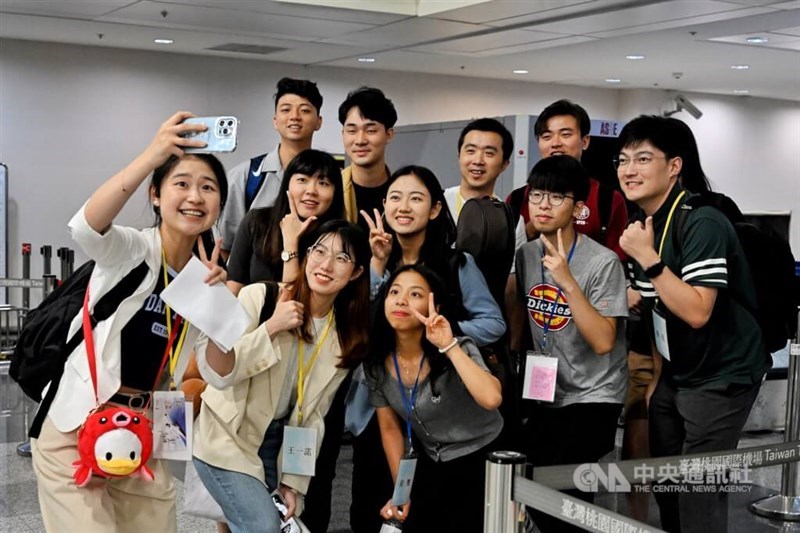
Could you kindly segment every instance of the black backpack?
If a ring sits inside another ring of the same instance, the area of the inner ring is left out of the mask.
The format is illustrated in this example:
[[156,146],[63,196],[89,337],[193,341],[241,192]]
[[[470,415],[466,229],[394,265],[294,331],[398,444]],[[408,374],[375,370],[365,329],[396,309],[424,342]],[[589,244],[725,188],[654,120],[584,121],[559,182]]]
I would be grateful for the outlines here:
[[[797,330],[798,281],[795,274],[795,262],[789,243],[771,232],[765,231],[749,223],[734,220],[729,218],[734,228],[750,269],[752,280],[757,296],[757,309],[747,309],[758,320],[768,351],[774,352],[784,348],[788,339],[793,338]],[[680,253],[684,228],[689,215],[693,209],[705,206],[717,208],[728,216],[729,212],[722,207],[728,199],[723,194],[712,193],[689,197],[677,213],[673,235],[673,241],[676,252]]]
[[472,255],[481,271],[494,298],[502,310],[504,299],[504,292],[514,258],[515,248],[515,222],[511,207],[499,200],[487,196],[480,198],[474,198],[465,202],[460,213],[457,228],[456,248]]
[[[27,396],[38,402],[42,401],[42,392],[49,382],[53,382],[48,392],[49,399],[45,411],[54,396],[67,358],[83,340],[83,328],[79,329],[71,338],[67,339],[71,322],[82,308],[85,295],[95,263],[90,261],[80,267],[26,316],[11,358],[9,374],[20,386]],[[143,262],[122,279],[115,287],[97,301],[92,316],[92,327],[111,316],[123,300],[130,296],[143,281],[148,270],[147,264]]]

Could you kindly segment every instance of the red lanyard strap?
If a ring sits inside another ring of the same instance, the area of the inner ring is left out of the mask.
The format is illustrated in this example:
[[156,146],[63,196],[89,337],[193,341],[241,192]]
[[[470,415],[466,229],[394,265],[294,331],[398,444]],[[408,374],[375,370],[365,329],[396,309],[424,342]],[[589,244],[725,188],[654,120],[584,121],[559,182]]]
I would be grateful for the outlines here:
[[[92,321],[89,311],[89,287],[87,287],[82,312],[82,324],[90,374],[95,396],[95,403],[99,402],[97,387],[97,373],[95,347],[94,345]],[[161,378],[165,366],[172,349],[176,337],[181,325],[182,317],[177,314],[159,369],[153,388],[155,389]],[[150,399],[144,407],[145,410],[149,405]]]

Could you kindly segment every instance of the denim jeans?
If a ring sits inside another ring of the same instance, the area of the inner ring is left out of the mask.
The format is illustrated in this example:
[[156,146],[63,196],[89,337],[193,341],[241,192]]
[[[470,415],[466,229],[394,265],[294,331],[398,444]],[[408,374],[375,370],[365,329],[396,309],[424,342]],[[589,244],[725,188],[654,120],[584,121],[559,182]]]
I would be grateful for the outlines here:
[[[259,480],[249,475],[212,466],[194,457],[193,461],[199,477],[213,498],[221,507],[232,533],[280,533],[280,517],[276,508],[273,504],[270,493],[277,488],[277,459],[282,443],[285,420],[276,420],[269,425],[258,452],[264,466],[266,486]],[[234,449],[230,453],[238,453]]]

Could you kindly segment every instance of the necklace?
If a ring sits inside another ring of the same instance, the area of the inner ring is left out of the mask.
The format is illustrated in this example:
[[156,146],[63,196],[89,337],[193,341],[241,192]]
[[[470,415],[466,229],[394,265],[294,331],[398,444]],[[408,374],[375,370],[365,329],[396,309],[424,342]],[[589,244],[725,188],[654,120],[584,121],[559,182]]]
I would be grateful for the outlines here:
[[[398,357],[399,361],[407,382],[411,380],[412,370],[421,365],[410,364],[402,357]],[[400,378],[400,376],[397,377]]]

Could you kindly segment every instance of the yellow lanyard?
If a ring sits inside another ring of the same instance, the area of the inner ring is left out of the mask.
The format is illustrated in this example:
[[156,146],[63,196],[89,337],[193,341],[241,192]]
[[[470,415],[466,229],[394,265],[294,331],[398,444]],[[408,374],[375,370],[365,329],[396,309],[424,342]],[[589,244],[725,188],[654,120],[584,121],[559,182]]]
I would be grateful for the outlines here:
[[306,375],[308,375],[319,353],[324,342],[330,331],[333,319],[333,309],[328,314],[327,322],[322,334],[316,344],[308,363],[304,365],[304,344],[301,337],[298,342],[298,373],[297,394],[298,416],[298,425],[302,425],[303,421],[303,410],[304,390],[305,386],[304,381]]
[[[188,328],[188,321],[183,320],[182,328],[177,345],[169,354],[170,389],[173,390],[175,388],[174,375],[178,357],[181,352]],[[166,307],[166,320],[167,334],[168,340],[172,335],[171,308],[165,303]],[[169,283],[166,258],[164,249],[162,247],[162,262],[164,283],[165,289]]]
[[[460,217],[460,213],[463,205],[463,198],[460,192],[460,186],[456,193],[456,218]],[[492,198],[498,198],[493,193]]]
[[[680,201],[685,194],[685,191],[681,191],[675,200],[669,212],[664,229],[662,235],[658,251],[659,258],[661,258],[667,234],[675,211]],[[654,307],[658,304],[659,299],[657,295],[656,297]]]

